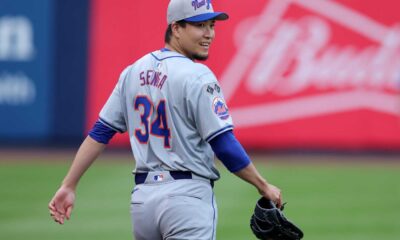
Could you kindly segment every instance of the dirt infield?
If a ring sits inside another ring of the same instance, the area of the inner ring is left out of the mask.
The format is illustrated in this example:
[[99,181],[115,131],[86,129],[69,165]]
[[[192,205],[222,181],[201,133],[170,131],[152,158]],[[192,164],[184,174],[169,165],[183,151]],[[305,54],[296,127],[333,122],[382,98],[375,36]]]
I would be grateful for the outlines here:
[[270,162],[274,164],[290,164],[313,165],[327,165],[331,164],[338,165],[360,165],[358,164],[367,165],[379,165],[400,166],[400,153],[384,153],[356,152],[298,152],[266,153],[254,152],[250,154],[254,162]]
[[[326,165],[333,164],[356,165],[360,164],[365,165],[384,165],[400,167],[400,153],[374,152],[305,152],[283,151],[279,152],[255,151],[249,151],[249,154],[252,160],[256,163],[276,164],[311,165]],[[75,155],[77,149],[69,148],[62,148],[58,149],[52,148],[48,149],[46,148],[16,149],[11,148],[3,149],[0,148],[0,162],[18,162],[35,161],[52,163],[72,161]],[[98,161],[134,161],[130,151],[131,150],[120,150],[106,149],[106,151],[100,156]]]

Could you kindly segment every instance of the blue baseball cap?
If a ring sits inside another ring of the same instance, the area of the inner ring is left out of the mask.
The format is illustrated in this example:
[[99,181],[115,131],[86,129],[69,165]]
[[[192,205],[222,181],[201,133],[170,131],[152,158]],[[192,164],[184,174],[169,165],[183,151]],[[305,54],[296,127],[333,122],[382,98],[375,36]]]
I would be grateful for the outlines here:
[[184,20],[190,22],[201,22],[213,19],[214,20],[226,20],[230,17],[226,13],[222,12],[214,12],[211,2],[211,0],[171,0],[168,6],[167,17],[167,23],[170,24],[177,21]]

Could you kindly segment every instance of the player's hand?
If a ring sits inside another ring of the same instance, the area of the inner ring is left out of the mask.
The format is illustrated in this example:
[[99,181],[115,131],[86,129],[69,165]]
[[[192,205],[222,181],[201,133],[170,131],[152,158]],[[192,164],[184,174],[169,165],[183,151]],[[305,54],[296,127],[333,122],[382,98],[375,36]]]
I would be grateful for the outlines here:
[[72,210],[74,205],[75,197],[75,192],[73,189],[61,186],[58,190],[50,202],[48,206],[50,211],[50,214],[54,221],[60,224],[64,224],[65,217],[68,221],[70,219]]
[[271,184],[267,184],[265,188],[259,190],[260,194],[265,198],[270,200],[275,203],[275,204],[277,208],[281,208],[282,204],[282,199],[281,190],[275,186]]

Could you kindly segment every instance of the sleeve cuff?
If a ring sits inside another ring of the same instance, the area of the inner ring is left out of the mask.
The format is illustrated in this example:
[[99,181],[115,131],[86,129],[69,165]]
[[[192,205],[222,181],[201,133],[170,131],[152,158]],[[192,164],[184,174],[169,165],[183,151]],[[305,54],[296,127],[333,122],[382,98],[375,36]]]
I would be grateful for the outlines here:
[[212,139],[221,134],[227,131],[233,130],[234,126],[233,125],[230,125],[226,126],[209,135],[205,140],[207,142],[211,141]]

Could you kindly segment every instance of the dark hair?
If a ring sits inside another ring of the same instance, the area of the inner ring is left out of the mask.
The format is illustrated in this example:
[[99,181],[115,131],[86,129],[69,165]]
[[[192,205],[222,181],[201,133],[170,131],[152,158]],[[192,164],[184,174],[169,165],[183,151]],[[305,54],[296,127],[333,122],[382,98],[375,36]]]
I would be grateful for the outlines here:
[[[169,24],[166,30],[165,35],[165,40],[164,38],[165,43],[170,43],[172,34],[172,29],[171,24]],[[185,27],[187,22],[185,20],[181,20],[176,22],[179,26],[184,27]]]

